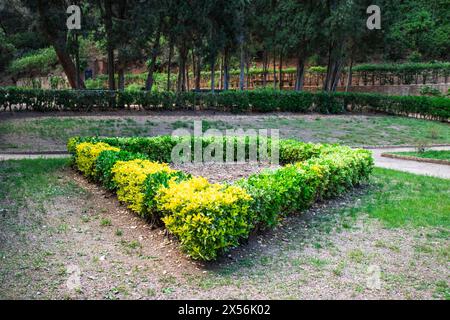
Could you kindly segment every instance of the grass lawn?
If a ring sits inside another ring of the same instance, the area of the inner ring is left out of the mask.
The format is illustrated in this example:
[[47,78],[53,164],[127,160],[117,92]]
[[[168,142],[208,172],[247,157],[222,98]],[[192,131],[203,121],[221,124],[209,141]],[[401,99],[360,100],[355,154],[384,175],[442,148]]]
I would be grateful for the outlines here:
[[[422,299],[427,298],[450,299],[448,262],[450,258],[450,181],[376,168],[370,185],[356,190],[345,197],[321,204],[300,215],[290,217],[277,229],[254,236],[250,241],[215,263],[203,265],[195,264],[179,253],[176,242],[168,241],[159,229],[151,230],[143,220],[128,212],[100,188],[88,183],[69,169],[67,159],[0,161],[0,255],[2,262],[0,269],[0,298],[59,299],[86,298],[110,299],[245,298],[252,299],[267,298],[271,299],[344,298],[354,299],[379,298]],[[380,289],[369,289],[366,284],[368,266],[380,267],[381,285]],[[67,270],[76,265],[81,271],[81,288],[69,289],[65,284],[72,274]]]
[[408,156],[420,158],[430,159],[445,160],[450,161],[450,150],[427,150],[429,151],[421,152],[396,152],[392,154],[403,156]]
[[148,136],[166,134],[171,134],[173,130],[181,128],[191,130],[195,120],[203,120],[203,129],[262,129],[269,128],[280,129],[281,138],[293,138],[304,141],[331,143],[339,143],[353,146],[370,145],[407,145],[430,144],[450,144],[450,125],[432,121],[390,116],[344,115],[329,116],[319,115],[272,114],[266,115],[220,115],[211,114],[192,116],[174,112],[166,115],[118,116],[50,117],[28,118],[24,117],[12,118],[0,122],[0,151],[44,151],[65,150],[65,144],[68,138],[75,135],[86,136],[98,135],[103,136]]

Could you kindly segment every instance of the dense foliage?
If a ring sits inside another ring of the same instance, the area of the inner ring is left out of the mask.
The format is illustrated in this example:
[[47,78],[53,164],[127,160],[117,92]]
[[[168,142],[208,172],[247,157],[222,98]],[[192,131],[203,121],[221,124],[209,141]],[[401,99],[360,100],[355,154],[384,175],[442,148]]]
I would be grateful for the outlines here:
[[[83,81],[77,82],[76,72],[83,69],[78,58],[83,41],[90,40],[100,52],[95,55],[108,57],[108,89],[125,89],[124,74],[128,67],[147,65],[144,84],[150,92],[156,82],[159,87],[173,88],[177,91],[189,91],[188,78],[195,78],[195,86],[198,90],[198,79],[206,72],[210,72],[211,90],[217,88],[217,82],[222,81],[224,90],[228,88],[230,74],[239,74],[239,88],[246,89],[245,74],[253,74],[254,61],[258,61],[263,74],[281,72],[275,69],[287,61],[295,61],[296,67],[289,70],[297,75],[295,90],[301,91],[304,71],[311,65],[327,65],[314,70],[327,73],[322,87],[327,91],[335,91],[344,68],[368,61],[407,61],[412,62],[435,61],[448,61],[450,49],[450,3],[445,0],[409,0],[401,1],[379,0],[375,3],[369,0],[311,0],[305,1],[283,0],[235,0],[221,1],[199,0],[190,1],[132,0],[82,0],[75,2],[80,6],[82,14],[82,28],[78,31],[68,31],[66,25],[68,3],[64,0],[19,0],[0,7],[0,39],[5,39],[0,45],[0,55],[6,57],[5,65],[13,58],[19,59],[40,48],[53,47],[72,87],[85,88]],[[381,10],[381,29],[369,30],[366,26],[368,6],[377,4]],[[163,86],[158,76],[167,72],[167,86]],[[176,69],[176,85],[173,85],[172,73]],[[222,70],[220,80],[214,74],[218,69]],[[272,86],[264,79],[264,86]],[[275,81],[274,86],[281,85]]]
[[167,187],[162,187],[158,192],[155,199],[158,208],[163,214],[162,220],[169,232],[175,235],[180,241],[183,248],[193,259],[211,260],[216,258],[217,254],[227,248],[238,246],[240,239],[247,238],[253,226],[254,212],[250,210],[250,204],[252,199],[244,189],[237,186],[229,186],[209,183],[206,178],[198,177],[193,178],[182,182],[170,181]]
[[[123,202],[133,211],[155,222],[163,223],[169,232],[179,239],[182,249],[194,259],[211,260],[230,248],[237,246],[241,240],[247,238],[254,228],[272,227],[278,224],[283,217],[290,213],[297,213],[307,208],[318,199],[336,196],[355,186],[369,177],[373,166],[373,160],[369,151],[339,146],[304,143],[292,140],[280,140],[280,162],[287,165],[275,170],[268,170],[238,181],[232,185],[213,184],[201,177],[194,177],[172,169],[166,164],[157,161],[161,159],[170,159],[171,151],[167,146],[179,143],[181,138],[164,136],[149,138],[101,138],[95,137],[73,138],[68,141],[68,150],[74,155],[75,163],[80,171],[89,178],[103,183],[108,189],[116,191],[119,200]],[[157,154],[147,148],[152,145],[163,145]],[[145,146],[141,154],[133,153],[139,146]],[[215,140],[204,137],[204,146]]]
[[9,71],[17,75],[24,74],[36,73],[41,74],[48,74],[54,67],[58,62],[56,54],[53,48],[45,48],[29,54],[13,61],[9,67]]
[[86,176],[90,178],[95,177],[96,173],[96,161],[99,155],[104,151],[110,150],[111,151],[119,151],[119,149],[102,142],[94,144],[86,142],[76,145],[76,154],[75,161],[79,170]]
[[369,111],[400,115],[426,117],[430,119],[446,120],[450,118],[450,99],[442,97],[389,96],[377,94],[353,93],[328,93],[322,92],[316,93],[289,91],[259,90],[255,91],[226,91],[218,93],[173,92],[117,91],[90,91],[50,90],[7,88],[0,88],[0,109],[46,111],[64,110],[69,111],[88,111],[96,109],[113,109],[136,108],[148,110],[203,109],[221,110],[235,112],[270,112],[274,111],[297,112],[314,112],[335,114],[349,111],[354,112]]

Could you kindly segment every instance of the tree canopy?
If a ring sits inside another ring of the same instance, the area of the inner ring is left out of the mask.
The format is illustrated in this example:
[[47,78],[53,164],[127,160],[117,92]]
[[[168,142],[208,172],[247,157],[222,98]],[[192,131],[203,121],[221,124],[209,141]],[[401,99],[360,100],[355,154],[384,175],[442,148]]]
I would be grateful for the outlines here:
[[357,62],[380,61],[384,62],[449,60],[450,50],[450,0],[434,0],[376,1],[381,9],[381,30],[370,30],[365,26],[369,15],[366,11],[373,1],[361,0],[153,0],[82,0],[69,2],[82,8],[82,28],[78,31],[69,31],[66,27],[68,0],[14,0],[0,7],[0,71],[5,73],[11,61],[47,47],[53,47],[72,88],[80,88],[84,86],[79,74],[82,68],[79,56],[80,42],[91,41],[108,59],[109,89],[124,88],[124,71],[133,64],[145,62],[148,70],[146,89],[151,91],[155,70],[168,70],[168,88],[170,88],[170,72],[174,69],[178,71],[176,90],[183,91],[188,90],[189,76],[195,76],[195,88],[199,89],[201,70],[211,70],[211,89],[216,89],[215,69],[223,70],[223,89],[228,89],[229,68],[238,66],[241,74],[240,88],[245,90],[244,75],[249,66],[257,60],[268,74],[270,66],[281,65],[284,58],[296,61],[297,74],[295,90],[302,90],[305,65],[316,63],[327,66],[327,75],[322,88],[329,91],[335,90],[343,68]]

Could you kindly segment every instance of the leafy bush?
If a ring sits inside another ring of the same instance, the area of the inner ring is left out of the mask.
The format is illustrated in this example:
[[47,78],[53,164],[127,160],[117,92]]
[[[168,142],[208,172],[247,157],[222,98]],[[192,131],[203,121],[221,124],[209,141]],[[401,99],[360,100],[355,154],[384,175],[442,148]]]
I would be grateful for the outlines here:
[[49,48],[41,49],[33,53],[17,59],[12,61],[9,67],[9,72],[16,74],[20,74],[29,73],[34,71],[38,71],[42,74],[47,74],[51,69],[58,61],[55,50],[50,47]]
[[144,183],[148,175],[159,172],[164,172],[171,173],[175,172],[167,164],[163,164],[140,159],[136,159],[128,161],[117,161],[111,170],[113,176],[112,180],[117,187],[117,195],[119,200],[127,204],[131,210],[145,217],[146,213],[144,203],[145,194],[144,191]]
[[290,140],[280,140],[279,146],[280,164],[288,164],[303,161],[319,155],[322,151],[325,146],[321,144],[305,143],[301,143],[295,140],[288,139]]
[[113,180],[113,174],[112,169],[118,161],[128,161],[136,159],[148,160],[148,157],[146,155],[138,153],[133,153],[126,151],[113,151],[109,150],[101,153],[97,159],[96,164],[96,180],[102,183],[105,188],[109,190],[114,190],[117,188],[117,184]]
[[[266,171],[237,182],[253,197],[252,209],[255,213],[256,220],[259,225],[272,227],[277,224],[284,215],[294,212],[299,212],[309,207],[316,199],[332,197],[340,194],[368,178],[373,166],[373,161],[370,152],[365,150],[354,150],[345,147],[331,146],[320,146],[317,150],[321,150],[321,152],[304,161],[288,165],[275,171]],[[310,145],[303,145],[303,150],[307,150]],[[298,158],[306,158],[306,155]]]
[[320,183],[317,187],[316,198],[330,198],[338,195],[353,187],[369,177],[373,167],[373,159],[370,151],[360,149],[354,150],[348,147],[336,146],[327,146],[320,155],[299,163],[293,165],[301,170],[314,171],[320,172]]
[[425,86],[421,88],[420,93],[423,96],[430,96],[439,97],[443,96],[443,95],[439,89],[428,86]]
[[86,89],[95,90],[105,90],[109,87],[105,84],[105,82],[100,79],[96,78],[98,79],[88,79],[85,81],[85,85]]
[[126,86],[125,90],[131,92],[138,92],[142,90],[142,86],[138,84],[131,84],[127,86]]
[[156,197],[157,206],[163,215],[162,219],[167,229],[180,240],[182,248],[194,259],[210,260],[215,259],[218,253],[229,247],[237,246],[241,238],[247,238],[253,226],[253,212],[249,210],[251,198],[242,188],[235,186],[225,186],[218,184],[211,184],[204,178],[194,178],[180,183],[170,181],[168,187],[161,188]]
[[[299,212],[307,208],[317,199],[328,198],[341,194],[369,177],[373,166],[373,160],[370,151],[334,145],[327,145],[304,143],[293,140],[280,140],[280,162],[287,165],[276,170],[268,170],[241,180],[232,185],[211,184],[204,178],[191,176],[179,171],[173,170],[166,164],[155,162],[154,158],[170,160],[171,148],[182,138],[163,136],[150,138],[125,138],[73,137],[68,142],[68,149],[74,156],[79,169],[89,178],[94,178],[110,190],[116,190],[118,199],[126,203],[130,209],[147,218],[164,223],[168,231],[178,238],[184,251],[195,259],[210,260],[214,259],[221,253],[238,244],[240,240],[246,238],[254,227],[273,227],[287,214]],[[215,141],[214,138],[202,138],[201,142],[204,147]],[[192,138],[191,143],[198,142]]]
[[96,166],[95,166],[97,158],[101,153],[101,152],[109,150],[114,151],[120,151],[120,149],[111,146],[105,143],[100,142],[95,144],[87,142],[84,142],[76,145],[76,156],[75,161],[79,170],[86,176],[90,178],[94,178],[96,174]]
[[60,86],[65,85],[65,80],[60,76],[51,76],[49,79],[50,85],[52,87],[50,88],[55,90],[59,88]]
[[390,114],[427,117],[431,119],[446,120],[450,119],[450,99],[441,97],[392,96],[364,93],[326,93],[322,92],[316,93],[288,91],[261,90],[249,91],[226,91],[218,93],[205,93],[183,92],[179,93],[167,92],[123,91],[63,90],[46,90],[14,88],[0,88],[0,108],[30,109],[36,111],[53,111],[57,110],[82,111],[130,108],[132,106],[137,106],[143,109],[154,110],[195,109],[195,108],[238,112],[267,112],[276,111],[307,112],[318,112],[328,114],[342,113],[346,111],[359,112],[363,111],[382,112]]
[[[250,137],[200,137],[202,138],[186,137],[158,136],[154,137],[106,137],[102,138],[98,137],[76,137],[69,139],[68,146],[69,153],[74,153],[74,149],[73,145],[82,142],[87,142],[94,143],[103,142],[108,144],[133,153],[140,153],[145,154],[150,161],[172,163],[172,151],[175,146],[186,139],[190,139],[191,148],[194,149],[194,144],[197,142],[201,143],[204,148],[213,142],[219,142],[218,139],[222,139],[224,148],[223,153],[223,160],[227,161],[226,147],[232,146],[234,150],[233,155],[235,161],[249,160],[250,141]],[[245,152],[242,159],[237,159],[237,151],[238,143]],[[267,137],[266,141],[268,156],[271,156],[271,139]],[[283,163],[290,163],[289,159],[283,160],[289,156],[283,153],[279,156]],[[258,150],[262,138],[258,137],[256,141]],[[289,140],[282,140],[280,144],[284,145],[289,144]],[[279,148],[284,152],[287,147]],[[294,144],[299,142],[291,140]],[[192,151],[192,160],[194,155]],[[312,144],[310,146],[316,146]]]
[[375,112],[384,112],[390,114],[427,117],[431,119],[446,120],[450,119],[450,99],[442,97],[389,96],[377,94],[340,92],[336,93],[318,93],[287,91],[260,90],[252,91],[226,91],[218,93],[205,93],[183,92],[185,93],[132,91],[48,90],[13,88],[0,88],[0,109],[28,109],[36,111],[54,111],[58,110],[79,111],[124,109],[136,106],[148,110],[192,109],[196,108],[229,111],[237,113],[244,112],[267,112],[276,111],[333,113],[370,111]]
[[169,186],[169,182],[176,182],[176,183],[187,180],[192,178],[190,174],[186,174],[181,171],[175,171],[169,172],[165,171],[161,171],[148,175],[144,183],[144,203],[146,211],[153,220],[156,221],[160,218],[157,208],[157,204],[155,198],[160,188]]
[[439,62],[421,63],[417,63],[414,62],[410,63],[406,63],[400,64],[396,63],[374,64],[363,64],[352,67],[353,71],[364,72],[387,72],[392,73],[396,75],[402,75],[406,73],[410,73],[427,72],[435,70],[441,71],[445,72],[450,73],[450,62]]

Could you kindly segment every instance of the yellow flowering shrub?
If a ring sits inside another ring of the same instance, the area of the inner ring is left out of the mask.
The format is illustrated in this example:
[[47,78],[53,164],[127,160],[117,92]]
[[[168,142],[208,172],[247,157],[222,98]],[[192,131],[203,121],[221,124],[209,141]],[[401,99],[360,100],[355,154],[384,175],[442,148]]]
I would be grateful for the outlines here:
[[80,143],[79,141],[79,137],[73,137],[69,139],[67,143],[67,149],[70,154],[75,155],[76,151],[76,146]]
[[113,181],[117,186],[117,195],[119,200],[126,203],[130,209],[142,215],[145,215],[144,200],[145,196],[144,183],[148,175],[160,172],[173,173],[177,171],[170,168],[167,164],[154,162],[148,160],[136,159],[129,161],[118,161],[112,168]]
[[284,166],[276,170],[267,170],[236,182],[232,185],[213,184],[201,177],[192,178],[189,174],[173,170],[166,164],[152,161],[170,159],[170,152],[178,140],[168,137],[140,138],[112,138],[85,137],[69,139],[67,147],[80,171],[88,177],[102,182],[110,190],[116,190],[118,199],[127,204],[130,209],[141,215],[163,223],[169,232],[178,238],[184,251],[194,259],[213,260],[222,252],[239,244],[240,240],[247,237],[254,227],[274,227],[289,213],[297,213],[309,207],[314,201],[339,195],[368,178],[373,168],[373,158],[369,151],[334,145],[324,145],[308,144],[292,140],[281,140],[280,145],[280,161]]
[[105,143],[99,142],[101,143],[94,143],[84,142],[76,145],[75,149],[76,151],[76,156],[75,161],[78,168],[84,175],[90,178],[95,177],[95,163],[97,159],[101,152],[108,150],[115,151],[120,151],[120,149],[116,147],[113,147]]
[[167,229],[179,239],[184,250],[194,259],[211,260],[215,258],[219,252],[238,245],[239,239],[247,237],[253,226],[252,222],[254,218],[253,214],[249,209],[250,203],[252,199],[246,191],[240,187],[211,184],[203,177],[196,177],[182,182],[170,181],[167,187],[160,188],[155,198],[158,208],[163,214],[163,221]]

